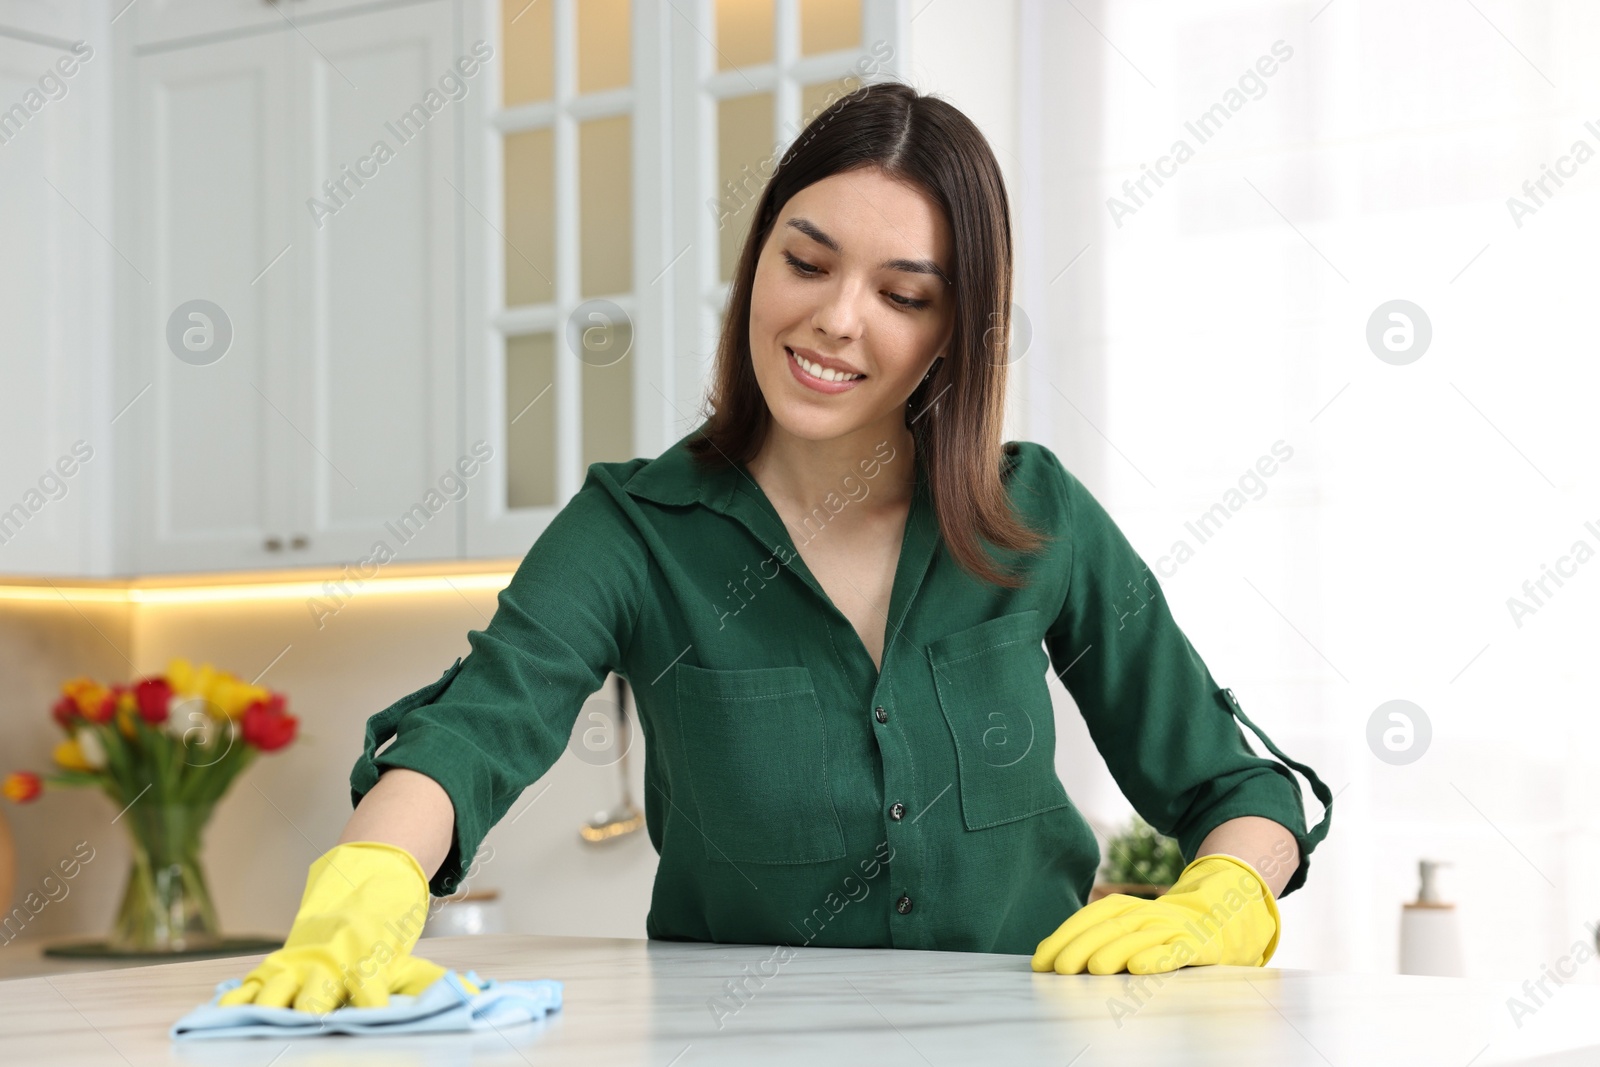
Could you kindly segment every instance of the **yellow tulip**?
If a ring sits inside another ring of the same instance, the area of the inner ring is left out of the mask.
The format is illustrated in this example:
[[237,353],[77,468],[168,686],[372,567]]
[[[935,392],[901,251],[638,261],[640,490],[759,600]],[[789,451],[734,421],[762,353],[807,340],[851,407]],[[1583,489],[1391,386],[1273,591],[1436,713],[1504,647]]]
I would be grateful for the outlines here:
[[203,663],[194,674],[193,682],[195,694],[210,698],[218,679],[218,673],[211,663]]
[[76,699],[77,693],[87,688],[92,688],[97,684],[86,676],[81,676],[64,682],[61,686],[61,692]]
[[124,736],[131,739],[136,736],[135,717],[136,717],[135,706],[130,706],[126,701],[119,701],[115,718],[120,731]]
[[178,698],[200,698],[207,713],[233,720],[240,718],[245,710],[253,703],[269,699],[272,693],[266,688],[248,683],[231,673],[217,668],[209,663],[203,663],[196,667],[185,659],[175,658],[168,663],[166,677]]
[[195,685],[195,673],[188,660],[181,658],[175,658],[170,660],[166,670],[166,677],[175,692],[182,695],[199,695]]
[[211,712],[226,715],[234,702],[234,690],[239,684],[229,675],[217,675],[211,679],[211,686],[205,691],[206,702],[211,705]]
[[212,703],[227,719],[238,719],[249,706],[259,700],[267,700],[271,693],[263,687],[246,683],[237,678],[230,676],[213,688]]
[[98,718],[99,710],[110,690],[85,676],[63,683],[62,692],[73,699],[84,716],[93,720]]
[[42,793],[43,783],[38,775],[30,772],[12,772],[0,784],[0,793],[13,802],[26,803],[33,801]]
[[60,742],[54,747],[53,758],[57,764],[67,770],[84,771],[91,771],[95,769],[89,763],[76,740],[69,739]]

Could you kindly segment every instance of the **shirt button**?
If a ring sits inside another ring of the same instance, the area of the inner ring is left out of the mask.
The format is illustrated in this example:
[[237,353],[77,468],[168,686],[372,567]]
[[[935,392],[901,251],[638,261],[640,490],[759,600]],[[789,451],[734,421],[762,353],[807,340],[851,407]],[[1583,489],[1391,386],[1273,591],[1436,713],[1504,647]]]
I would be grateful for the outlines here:
[[902,820],[906,810],[905,805],[900,802],[895,802],[890,809],[890,816],[893,820],[898,821]]
[[912,902],[908,895],[903,895],[896,901],[895,906],[898,913],[904,915],[909,913],[912,909]]
[[878,723],[882,724],[888,722],[888,714],[882,705],[875,707],[875,717]]

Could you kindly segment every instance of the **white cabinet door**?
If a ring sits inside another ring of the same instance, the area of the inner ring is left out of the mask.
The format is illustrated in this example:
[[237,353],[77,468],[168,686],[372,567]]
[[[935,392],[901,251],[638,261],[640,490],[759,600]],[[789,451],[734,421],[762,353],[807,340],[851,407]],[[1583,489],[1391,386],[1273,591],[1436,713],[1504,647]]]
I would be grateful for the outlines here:
[[373,8],[372,0],[136,0],[111,0],[112,7],[119,12],[127,8],[127,17],[137,20],[133,31],[135,44],[142,46],[157,43],[185,46],[230,36],[277,31],[311,24],[324,17],[334,17],[352,7]]
[[282,561],[288,513],[281,457],[302,440],[290,400],[294,386],[283,356],[291,341],[287,316],[291,275],[276,258],[291,242],[288,166],[290,143],[287,73],[292,34],[285,33],[146,54],[135,58],[138,99],[121,145],[137,188],[119,223],[141,277],[123,282],[135,295],[123,303],[132,321],[125,336],[128,386],[149,392],[127,411],[118,427],[132,459],[119,478],[129,487],[121,502],[134,527],[133,570],[144,572],[262,567]]
[[[7,37],[65,51],[75,41],[89,37],[98,29],[98,16],[84,0],[0,0],[0,27]],[[104,47],[105,41],[97,39],[92,42],[94,47]]]
[[309,45],[292,51],[294,170],[288,198],[294,245],[283,261],[295,283],[293,337],[285,367],[296,393],[289,419],[303,431],[283,456],[290,474],[292,518],[287,563],[334,564],[457,557],[463,496],[473,485],[454,468],[464,453],[458,441],[457,384],[461,333],[457,313],[461,108],[465,95],[483,91],[484,73],[465,79],[452,67],[459,55],[451,3],[434,1],[303,26]]
[[[122,16],[134,22],[134,41],[138,45],[270,27],[283,24],[285,14],[292,9],[293,3],[275,3],[270,0],[139,0]],[[120,9],[128,0],[112,0],[113,6]]]
[[[105,499],[111,455],[109,418],[96,396],[104,388],[91,363],[105,350],[98,326],[108,314],[103,292],[92,285],[111,253],[93,226],[109,229],[109,197],[101,178],[104,157],[93,137],[108,49],[91,52],[88,68],[72,63],[73,77],[63,81],[57,72],[63,49],[0,34],[0,108],[12,109],[0,114],[0,574],[82,574],[97,566],[91,546],[106,533]],[[14,9],[39,6],[11,4],[7,14],[45,14]],[[47,97],[41,89],[42,76],[55,91]]]
[[456,59],[453,5],[438,0],[180,47],[139,50],[136,133],[126,140],[140,180],[126,215],[148,279],[133,302],[136,368],[127,385],[150,391],[127,415],[132,480],[122,504],[137,517],[132,569],[140,573],[455,558],[459,553],[460,500],[471,484],[457,465],[476,461],[458,442],[457,204],[458,95],[476,87],[452,73]]

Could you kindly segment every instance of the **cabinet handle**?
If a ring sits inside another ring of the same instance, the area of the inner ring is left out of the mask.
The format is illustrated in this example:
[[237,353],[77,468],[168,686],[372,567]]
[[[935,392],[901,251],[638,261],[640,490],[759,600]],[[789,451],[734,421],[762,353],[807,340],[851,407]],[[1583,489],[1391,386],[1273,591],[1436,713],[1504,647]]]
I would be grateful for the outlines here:
[[298,550],[308,548],[309,540],[304,534],[300,535],[296,535],[291,539],[290,548]]
[[282,540],[274,536],[265,538],[264,547],[266,551],[273,552],[280,551],[283,546]]

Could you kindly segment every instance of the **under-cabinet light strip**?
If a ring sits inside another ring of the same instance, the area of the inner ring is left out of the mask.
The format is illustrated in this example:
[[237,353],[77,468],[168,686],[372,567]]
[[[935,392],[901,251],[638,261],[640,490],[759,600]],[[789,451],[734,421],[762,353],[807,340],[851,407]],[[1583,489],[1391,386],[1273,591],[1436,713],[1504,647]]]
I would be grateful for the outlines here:
[[127,587],[80,585],[63,586],[11,585],[0,582],[0,600],[47,602],[151,604],[207,603],[234,601],[302,599],[351,596],[355,593],[389,595],[490,589],[498,591],[508,586],[513,573],[470,573],[454,575],[377,577],[363,581],[334,575],[320,581],[307,580],[209,585]]

